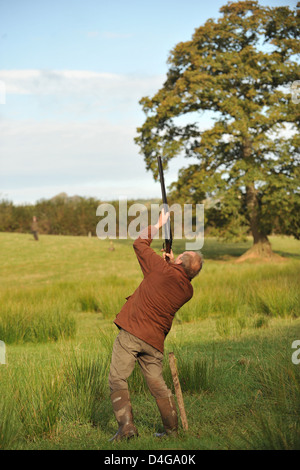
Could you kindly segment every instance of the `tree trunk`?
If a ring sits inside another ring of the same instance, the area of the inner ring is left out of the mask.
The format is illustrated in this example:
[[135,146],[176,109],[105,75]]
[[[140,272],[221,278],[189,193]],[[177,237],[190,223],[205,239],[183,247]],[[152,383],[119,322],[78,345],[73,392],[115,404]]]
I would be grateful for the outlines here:
[[267,235],[263,233],[259,226],[259,205],[258,200],[257,191],[254,186],[254,183],[246,187],[246,201],[248,213],[249,215],[250,227],[253,238],[254,245],[257,244],[266,244],[270,245]]
[[[270,260],[278,257],[281,258],[272,251],[271,245],[266,234],[261,230],[259,222],[259,207],[258,194],[253,182],[246,187],[246,202],[250,225],[250,229],[253,237],[253,246],[248,250],[237,260],[238,262],[253,258],[257,258],[265,260]],[[248,161],[251,156],[251,143],[249,139],[245,139],[243,147],[243,156]]]
[[246,187],[246,199],[248,214],[249,214],[250,228],[253,238],[253,246],[242,255],[237,261],[243,261],[247,259],[256,258],[260,258],[265,260],[273,258],[275,255],[272,250],[271,245],[266,234],[261,231],[259,225],[258,202],[257,191],[255,190],[254,183]]

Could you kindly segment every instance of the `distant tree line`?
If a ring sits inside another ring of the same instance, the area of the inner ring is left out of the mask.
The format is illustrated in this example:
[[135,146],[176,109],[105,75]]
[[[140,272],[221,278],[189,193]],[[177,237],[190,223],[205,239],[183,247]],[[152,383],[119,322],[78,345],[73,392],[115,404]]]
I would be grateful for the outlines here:
[[33,204],[14,205],[12,202],[5,200],[0,201],[0,231],[27,233],[31,231],[31,227],[33,216],[37,217],[39,233],[43,234],[66,235],[86,235],[90,232],[95,236],[95,228],[97,223],[96,210],[100,202],[93,198],[75,197],[77,198],[58,197],[48,200],[41,200]]
[[[40,234],[64,235],[85,236],[89,235],[96,236],[96,228],[98,223],[102,217],[96,215],[97,208],[102,204],[107,203],[111,205],[115,208],[116,216],[116,231],[117,237],[119,232],[119,201],[102,201],[97,198],[76,196],[69,197],[65,192],[60,194],[48,200],[44,199],[38,201],[34,204],[28,204],[16,205],[12,202],[4,199],[0,200],[0,232],[11,232],[30,233],[34,215],[37,219],[38,225],[38,230]],[[149,200],[127,200],[128,209],[133,203],[141,203],[149,209],[152,203],[160,204],[160,200],[153,199]],[[128,224],[136,217],[128,216]],[[148,223],[151,224],[150,211],[148,217]]]
[[[96,236],[96,227],[101,218],[96,213],[98,206],[104,202],[99,199],[76,196],[68,197],[64,192],[48,200],[41,200],[33,204],[14,205],[13,202],[4,199],[0,201],[0,232],[9,232],[30,233],[33,217],[37,217],[39,233],[43,234],[85,236],[89,235]],[[205,234],[230,239],[241,240],[250,234],[248,225],[239,223],[232,223],[233,219],[220,205],[219,201],[211,201],[207,200],[204,205],[205,207],[204,216]],[[273,221],[273,234],[295,235],[296,239],[300,237],[299,223],[299,212],[291,213],[289,219],[283,221],[279,214]],[[143,204],[149,209],[152,204],[161,204],[160,200],[153,199],[149,200],[127,200],[128,208],[133,204],[138,202]],[[119,231],[119,200],[109,201],[116,209],[116,216],[117,236]],[[170,206],[178,202],[170,196],[169,201]],[[148,223],[151,223],[150,210],[148,210]],[[231,227],[228,231],[228,219],[231,219]],[[128,224],[136,217],[128,217]]]

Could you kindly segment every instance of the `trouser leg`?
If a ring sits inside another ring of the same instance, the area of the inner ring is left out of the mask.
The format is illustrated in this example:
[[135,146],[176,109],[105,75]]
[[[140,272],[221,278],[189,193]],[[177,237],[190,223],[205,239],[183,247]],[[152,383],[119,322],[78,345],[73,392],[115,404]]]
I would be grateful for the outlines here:
[[156,399],[161,398],[165,398],[173,394],[167,386],[163,377],[162,371],[163,367],[163,354],[152,347],[152,351],[148,346],[147,351],[138,356],[138,362],[147,384],[151,394]]
[[[160,412],[166,435],[176,432],[178,427],[178,422],[176,406],[171,390],[167,386],[162,375],[163,361],[163,354],[148,344],[123,330],[121,330],[114,343],[109,378],[109,384],[114,412],[119,425],[119,429],[114,439],[125,437],[128,431],[128,436],[137,434],[137,431],[133,424],[132,411],[129,396],[127,380],[134,368],[137,359],[147,384],[151,393],[155,399]],[[122,415],[124,417],[123,421],[119,420]]]
[[164,434],[170,435],[171,434],[176,434],[178,429],[178,418],[175,400],[170,389],[167,386],[163,378],[162,372],[163,358],[163,354],[156,350],[152,351],[148,351],[148,354],[143,354],[138,357],[139,364],[141,368],[151,393],[154,397],[160,413],[165,432],[157,436],[161,436]]
[[133,416],[127,381],[133,370],[135,364],[137,352],[133,350],[128,341],[128,335],[121,330],[114,343],[111,363],[109,375],[109,384],[111,395],[111,401],[113,410],[119,427],[117,432],[111,440],[120,440],[124,438],[129,438],[138,435],[138,431],[133,422]]
[[127,380],[131,374],[134,368],[137,357],[138,351],[132,347],[129,341],[130,338],[127,333],[123,330],[121,330],[114,343],[110,368],[109,377],[109,382],[110,392],[112,393],[115,391],[124,390],[128,390]]

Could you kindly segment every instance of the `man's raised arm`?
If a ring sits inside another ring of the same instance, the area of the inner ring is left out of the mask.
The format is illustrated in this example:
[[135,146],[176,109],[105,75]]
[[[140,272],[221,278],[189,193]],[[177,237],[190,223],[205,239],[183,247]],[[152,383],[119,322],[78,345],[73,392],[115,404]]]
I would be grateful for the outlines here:
[[161,267],[165,266],[165,262],[163,258],[153,251],[153,250],[150,246],[153,238],[157,232],[167,221],[169,217],[169,212],[165,213],[163,208],[157,223],[153,226],[150,225],[141,232],[140,235],[135,241],[133,245],[134,249],[144,275],[145,276],[155,269],[157,267]]

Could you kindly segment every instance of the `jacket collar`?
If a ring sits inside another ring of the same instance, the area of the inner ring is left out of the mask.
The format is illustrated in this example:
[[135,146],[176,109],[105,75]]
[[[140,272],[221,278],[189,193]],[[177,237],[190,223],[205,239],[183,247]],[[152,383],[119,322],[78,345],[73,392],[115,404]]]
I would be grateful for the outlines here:
[[189,278],[181,264],[177,264],[173,263],[171,266],[176,269],[180,271],[186,278],[187,279],[188,279],[190,283],[191,281],[191,279]]

